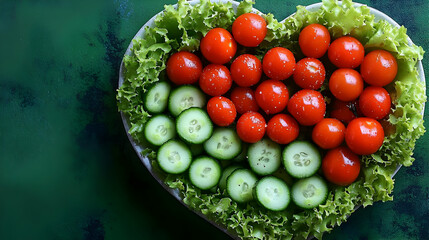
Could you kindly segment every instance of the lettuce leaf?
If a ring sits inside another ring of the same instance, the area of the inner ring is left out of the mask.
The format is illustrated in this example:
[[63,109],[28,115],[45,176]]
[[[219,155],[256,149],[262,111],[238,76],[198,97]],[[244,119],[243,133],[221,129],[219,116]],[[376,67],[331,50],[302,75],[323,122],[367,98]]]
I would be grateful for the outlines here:
[[[299,59],[301,55],[298,44],[299,33],[302,28],[312,23],[318,23],[326,25],[334,39],[347,34],[358,38],[364,45],[367,51],[378,48],[389,50],[398,60],[398,73],[394,82],[386,87],[391,95],[394,106],[385,127],[387,135],[380,150],[372,155],[362,156],[363,163],[360,176],[357,181],[346,187],[330,186],[330,190],[326,203],[310,210],[301,210],[292,206],[281,212],[272,212],[262,208],[254,203],[238,204],[218,189],[214,192],[203,192],[193,186],[186,175],[165,175],[164,181],[169,187],[179,189],[183,196],[183,200],[190,208],[200,212],[244,239],[307,239],[310,235],[320,239],[323,235],[342,223],[361,205],[365,207],[371,205],[376,201],[391,201],[394,182],[391,176],[398,165],[410,166],[413,161],[412,155],[416,140],[424,133],[422,111],[426,100],[424,83],[420,82],[416,67],[417,61],[422,59],[424,52],[422,48],[409,43],[405,27],[395,28],[385,21],[376,21],[366,6],[354,7],[350,0],[345,0],[340,4],[334,0],[323,0],[323,6],[317,11],[311,12],[298,5],[296,14],[282,22],[278,22],[272,14],[262,15],[266,19],[268,31],[265,39],[258,48],[251,50],[261,58],[271,47],[282,46],[291,49]],[[135,141],[143,144],[142,131],[145,123],[150,116],[143,107],[142,96],[150,84],[165,78],[165,62],[172,53],[180,50],[197,51],[202,37],[212,28],[221,27],[229,30],[236,17],[252,10],[252,2],[248,0],[241,2],[236,14],[231,4],[212,3],[207,0],[203,0],[193,7],[186,0],[179,0],[177,7],[167,5],[164,12],[156,18],[154,28],[148,28],[142,39],[133,40],[132,54],[124,57],[125,79],[117,94],[118,109],[126,115],[131,126],[129,132]],[[156,153],[148,148],[142,153],[151,158],[154,171],[160,171],[154,161]]]

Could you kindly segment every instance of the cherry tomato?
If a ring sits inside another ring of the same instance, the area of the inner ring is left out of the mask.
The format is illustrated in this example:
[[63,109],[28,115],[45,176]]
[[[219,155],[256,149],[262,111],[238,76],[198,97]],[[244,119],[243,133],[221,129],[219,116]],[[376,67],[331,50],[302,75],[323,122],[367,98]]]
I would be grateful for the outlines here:
[[304,58],[299,61],[296,65],[296,69],[294,73],[293,78],[296,84],[302,88],[311,89],[315,90],[321,87],[325,79],[325,69],[322,63],[318,59],[314,58]]
[[241,140],[248,143],[254,143],[260,140],[261,140],[265,133],[266,128],[266,124],[265,120],[262,115],[256,112],[246,112],[238,119],[236,127],[237,133]]
[[338,99],[342,101],[350,101],[354,100],[359,97],[364,87],[364,83],[362,79],[360,74],[355,70],[346,68],[338,69],[333,72],[329,80],[329,89],[334,96]]
[[356,116],[350,108],[350,106],[349,108],[350,103],[345,102],[335,99],[333,103],[333,107],[330,113],[330,117],[333,118],[337,119],[346,124],[347,124],[351,121],[356,118]]
[[364,59],[360,68],[360,71],[365,82],[371,85],[376,86],[382,87],[392,82],[396,76],[398,67],[397,68],[397,63],[395,58],[390,52],[383,50],[374,50],[366,55]]
[[267,130],[267,134],[270,139],[280,144],[287,144],[291,142],[297,138],[299,134],[299,126],[297,122],[294,118],[289,115],[285,114],[277,114],[270,119],[268,123]]
[[362,62],[365,54],[363,45],[356,39],[352,37],[348,36],[344,36],[337,39],[332,42],[328,49],[328,57],[331,62],[336,66],[340,68],[355,68],[359,66]]
[[360,110],[365,116],[379,120],[385,117],[389,114],[391,106],[391,99],[389,94],[384,88],[380,87],[368,86],[370,87],[365,88],[361,94],[359,98],[359,106]]
[[332,118],[326,118],[321,121],[314,126],[312,133],[312,138],[315,143],[320,147],[324,149],[330,149],[335,148],[341,145],[344,140],[345,131],[346,129],[343,123],[336,119]]
[[255,47],[259,45],[264,39],[267,33],[266,22],[264,18],[254,13],[246,13],[239,16],[233,23],[232,28],[232,32],[235,40],[240,44],[247,47]]
[[269,50],[265,55],[262,62],[263,68],[264,73],[270,78],[276,80],[283,80],[288,78],[294,73],[295,69],[296,62],[293,53],[289,50],[285,48],[280,47],[276,47]]
[[380,123],[376,120],[371,118],[361,117],[353,120],[349,123],[346,129],[345,138],[347,145],[354,153],[361,155],[368,155],[374,153],[382,146],[384,138],[384,131]]
[[299,40],[298,40],[301,50],[305,56],[315,58],[320,58],[325,54],[328,49],[330,42],[330,36],[329,32],[325,26],[318,24],[310,24],[302,30],[299,36]]
[[236,58],[231,65],[230,69],[232,78],[236,84],[242,87],[248,87],[254,85],[259,82],[262,74],[262,65],[259,59],[253,55],[249,54],[243,54]]
[[178,85],[188,84],[192,84],[197,82],[201,74],[202,70],[202,65],[201,61],[195,54],[188,52],[184,51],[180,51],[171,55],[167,62],[166,70],[168,78],[174,83]]
[[316,124],[321,121],[324,117],[326,109],[326,105],[323,97],[321,93],[315,90],[303,89],[294,94],[290,99],[287,108],[290,114],[302,125],[306,126],[310,126]]
[[231,91],[231,95],[230,97],[235,106],[238,113],[242,114],[246,112],[251,111],[257,112],[259,109],[259,107],[256,101],[253,90],[249,88],[237,87]]
[[234,56],[237,50],[237,46],[235,41],[230,33],[226,30],[222,28],[214,28],[207,33],[205,37],[202,38],[200,45],[200,49],[203,55],[206,59],[212,63],[219,64],[224,64],[230,61]]
[[355,181],[359,175],[360,169],[360,160],[358,155],[354,154],[348,147],[342,146],[337,148],[330,150],[325,156],[322,161],[322,170],[327,180],[333,183],[341,186],[345,186],[349,185]]
[[232,124],[236,117],[236,110],[234,105],[232,101],[225,97],[219,96],[210,99],[207,104],[207,111],[210,117],[215,124],[219,126],[227,126],[231,124]]
[[288,102],[289,96],[288,90],[286,86],[281,82],[277,80],[265,80],[256,88],[255,93],[255,97],[258,104],[264,111],[265,113],[269,114],[273,114],[278,113],[284,110]]
[[225,94],[230,88],[232,84],[232,79],[228,68],[222,65],[216,64],[209,64],[204,68],[199,81],[200,88],[207,94],[211,96],[216,96]]

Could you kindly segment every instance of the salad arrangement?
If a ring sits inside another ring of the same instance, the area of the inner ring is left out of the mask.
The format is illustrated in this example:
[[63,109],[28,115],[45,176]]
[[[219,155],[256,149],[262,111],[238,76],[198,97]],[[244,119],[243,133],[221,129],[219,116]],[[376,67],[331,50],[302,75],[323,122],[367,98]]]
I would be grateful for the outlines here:
[[297,6],[297,13],[279,23],[272,14],[252,13],[252,2],[243,0],[235,11],[230,3],[213,3],[204,0],[195,5],[179,0],[177,7],[169,6],[155,20],[155,27],[147,28],[143,38],[134,40],[131,54],[124,57],[125,79],[118,91],[118,108],[126,115],[131,126],[129,132],[135,141],[147,148],[141,153],[149,158],[154,169],[165,173],[165,181],[168,186],[179,189],[186,204],[245,239],[305,239],[311,236],[320,237],[342,223],[360,205],[367,206],[376,201],[392,200],[393,181],[391,177],[398,165],[411,166],[415,141],[425,132],[421,113],[425,102],[424,83],[419,81],[416,64],[424,56],[421,47],[408,44],[405,27],[396,28],[384,21],[375,21],[366,6],[354,7],[352,1],[344,1],[340,4],[333,0],[326,0],[318,11],[310,12],[301,6]]

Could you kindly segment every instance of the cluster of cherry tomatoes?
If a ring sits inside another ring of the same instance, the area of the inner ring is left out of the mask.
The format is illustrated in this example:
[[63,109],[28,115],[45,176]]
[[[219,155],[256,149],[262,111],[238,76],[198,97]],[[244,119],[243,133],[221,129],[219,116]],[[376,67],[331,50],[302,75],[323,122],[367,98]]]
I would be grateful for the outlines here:
[[[328,30],[320,24],[312,24],[304,28],[299,35],[299,45],[302,52],[306,57],[297,62],[293,53],[288,49],[281,47],[274,47],[265,54],[262,61],[250,54],[243,54],[233,59],[237,50],[237,43],[247,47],[256,47],[263,41],[267,32],[265,19],[256,14],[248,13],[240,16],[233,22],[232,33],[222,28],[211,29],[201,41],[200,51],[209,64],[204,67],[199,57],[192,53],[183,51],[172,54],[167,63],[167,72],[169,79],[177,85],[198,83],[203,92],[213,97],[207,102],[207,111],[213,122],[219,126],[229,126],[238,118],[236,125],[237,134],[244,142],[254,143],[262,139],[265,135],[279,144],[287,144],[298,138],[300,126],[313,126],[312,139],[320,148],[329,150],[323,159],[322,168],[325,176],[329,181],[341,185],[351,184],[357,177],[360,170],[359,155],[372,154],[380,148],[384,139],[384,131],[379,121],[389,114],[391,106],[391,100],[388,93],[383,87],[393,81],[397,72],[397,63],[392,54],[383,50],[374,50],[365,55],[364,46],[356,39],[349,36],[340,37],[332,42]],[[326,73],[324,65],[319,59],[327,53],[329,60],[336,68],[329,78],[329,90],[333,97],[333,107],[329,118],[325,118],[326,108],[324,97],[319,90],[325,81]],[[291,96],[284,82],[293,80],[301,89]],[[352,104],[358,115],[349,108]],[[225,65],[233,60],[228,69]],[[268,123],[260,110],[265,113]]]

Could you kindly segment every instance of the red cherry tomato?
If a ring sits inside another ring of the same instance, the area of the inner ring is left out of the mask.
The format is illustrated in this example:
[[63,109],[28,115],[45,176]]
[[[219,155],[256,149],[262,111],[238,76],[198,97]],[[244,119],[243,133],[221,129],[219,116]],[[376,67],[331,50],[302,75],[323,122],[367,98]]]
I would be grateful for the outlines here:
[[333,183],[341,186],[345,186],[349,185],[354,182],[357,178],[359,174],[360,170],[360,160],[358,155],[354,154],[348,147],[342,146],[337,148],[330,150],[325,156],[322,161],[322,170],[327,180]]
[[231,91],[231,95],[230,97],[235,106],[238,113],[242,114],[249,111],[257,112],[259,109],[259,107],[256,101],[253,90],[249,88],[237,87]]
[[297,138],[299,134],[299,126],[297,122],[294,118],[289,115],[285,114],[277,114],[270,119],[268,123],[267,130],[267,134],[270,139],[280,144],[287,144],[291,142]]
[[262,115],[256,112],[246,112],[238,119],[236,127],[237,133],[241,140],[248,143],[254,143],[260,140],[261,140],[265,133],[266,128],[266,124],[265,120]]
[[356,116],[350,108],[349,106],[351,103],[344,102],[336,99],[335,98],[332,109],[330,113],[330,117],[333,118],[337,119],[344,123],[344,124],[348,124],[351,121],[356,118]]
[[264,73],[270,78],[276,80],[283,80],[288,78],[294,73],[295,69],[296,62],[293,53],[289,50],[285,48],[280,47],[276,47],[269,50],[265,55],[262,62],[263,68]]
[[236,84],[242,87],[248,87],[254,85],[259,82],[262,74],[262,65],[259,59],[253,55],[249,54],[243,54],[236,58],[231,65],[230,69],[232,78]]
[[228,68],[222,65],[214,64],[209,64],[204,68],[199,81],[200,88],[207,94],[211,96],[216,96],[225,94],[230,88],[232,84],[232,79]]
[[384,131],[380,123],[376,120],[371,118],[361,117],[353,120],[349,123],[346,129],[345,138],[347,145],[354,153],[361,155],[368,155],[374,153],[382,146],[384,138]]
[[311,89],[315,90],[321,87],[325,79],[325,69],[322,63],[318,59],[314,58],[304,58],[299,61],[296,65],[296,69],[294,73],[293,78],[296,84],[302,88]]
[[298,40],[301,50],[305,56],[315,58],[320,58],[325,54],[328,49],[330,42],[330,36],[329,32],[325,26],[318,24],[310,24],[302,30],[299,36],[299,40]]
[[304,89],[297,92],[291,97],[287,106],[289,112],[300,124],[306,126],[310,126],[316,124],[321,121],[324,117],[326,109],[326,105],[323,97],[321,93],[314,90]]
[[350,101],[354,100],[359,97],[364,87],[364,83],[362,79],[360,74],[355,70],[346,68],[338,69],[333,72],[329,80],[329,89],[334,96],[338,99],[342,101]]
[[232,124],[236,117],[236,110],[234,105],[232,101],[225,97],[219,96],[210,99],[207,104],[207,111],[210,117],[215,124],[219,126],[227,126],[231,124]]
[[256,88],[255,93],[255,97],[258,104],[264,111],[265,113],[269,114],[273,114],[278,113],[284,110],[287,104],[289,97],[288,89],[283,83],[277,80],[265,80]]
[[192,84],[197,82],[201,74],[202,70],[202,65],[201,61],[195,54],[188,52],[184,51],[180,51],[171,55],[167,62],[166,70],[168,78],[174,83],[178,85],[188,84]]
[[264,39],[267,33],[266,22],[264,18],[254,13],[246,13],[239,16],[233,23],[232,28],[232,32],[235,40],[240,44],[247,47],[255,47],[259,45]]
[[398,67],[397,68],[397,63],[395,58],[390,52],[383,50],[374,50],[366,55],[364,59],[360,68],[360,72],[365,82],[371,85],[381,87],[386,85],[392,82],[396,76]]
[[206,59],[212,63],[219,64],[224,64],[230,61],[234,56],[237,50],[237,46],[235,41],[230,33],[226,30],[222,28],[214,28],[207,33],[205,37],[202,38],[200,45],[200,49],[203,55]]
[[346,129],[343,123],[336,119],[332,118],[326,118],[321,121],[314,126],[312,133],[312,138],[315,143],[320,147],[324,149],[330,149],[335,148],[341,145],[344,140],[345,131]]
[[336,66],[340,68],[355,68],[359,66],[362,62],[364,58],[364,54],[365,54],[363,45],[356,39],[352,37],[348,36],[344,36],[337,39],[332,42],[328,49],[328,57],[331,62]]
[[373,118],[379,120],[385,117],[389,114],[391,106],[391,99],[389,94],[384,88],[380,87],[368,86],[370,87],[365,88],[361,94],[359,98],[359,106],[360,110],[365,116]]

